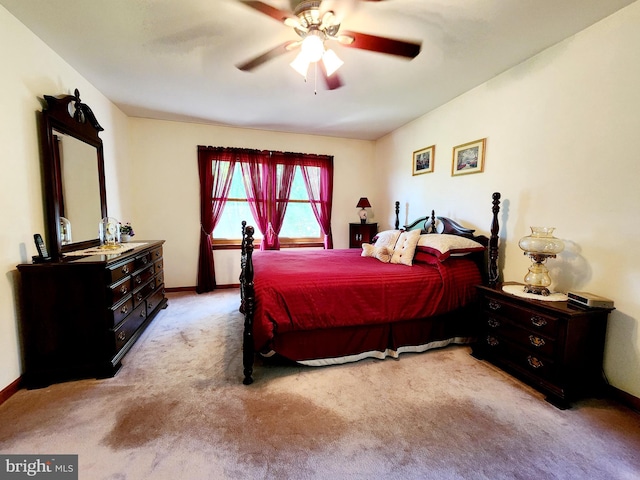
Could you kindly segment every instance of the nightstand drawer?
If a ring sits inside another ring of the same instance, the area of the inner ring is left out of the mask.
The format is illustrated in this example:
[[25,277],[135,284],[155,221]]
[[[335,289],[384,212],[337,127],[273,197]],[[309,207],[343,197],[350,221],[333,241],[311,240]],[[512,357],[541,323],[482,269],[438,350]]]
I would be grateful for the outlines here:
[[486,327],[484,330],[491,335],[498,335],[508,339],[520,345],[533,353],[541,354],[552,357],[555,353],[555,339],[544,336],[539,333],[523,328],[517,323],[513,323],[506,318],[488,313],[486,316]]
[[559,325],[558,319],[555,317],[514,305],[497,298],[487,296],[484,299],[484,308],[488,317],[499,317],[508,318],[513,322],[518,324],[534,332],[545,335],[552,338],[556,338],[558,333]]
[[490,333],[481,340],[486,343],[488,356],[494,356],[504,362],[520,370],[544,379],[553,380],[555,375],[555,369],[553,360],[543,355],[542,352],[535,352],[518,345],[507,339]]

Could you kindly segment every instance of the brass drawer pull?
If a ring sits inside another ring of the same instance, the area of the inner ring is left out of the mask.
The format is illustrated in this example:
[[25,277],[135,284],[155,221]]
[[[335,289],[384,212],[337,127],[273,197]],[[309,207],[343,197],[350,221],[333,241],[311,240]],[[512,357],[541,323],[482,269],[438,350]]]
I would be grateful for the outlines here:
[[530,335],[529,338],[531,345],[535,346],[536,347],[540,347],[544,346],[546,342],[542,338],[532,335]]
[[135,281],[137,285],[138,284],[142,283],[142,279],[140,275],[139,275],[135,277]]
[[502,305],[498,302],[491,300],[488,304],[488,308],[495,311],[496,310],[500,309]]
[[126,337],[126,335],[124,331],[122,331],[118,334],[117,339],[120,341],[124,341]]
[[500,326],[501,325],[499,321],[496,319],[492,317],[487,320],[488,325],[492,328],[496,328]]
[[123,274],[128,274],[129,272],[129,267],[128,265],[124,265],[121,270]]
[[121,308],[120,312],[123,314],[126,314],[128,311],[128,307],[129,306],[125,305]]
[[128,289],[126,285],[122,285],[120,289],[120,291],[122,294],[126,294],[128,291]]
[[545,318],[538,316],[532,316],[531,318],[531,322],[534,326],[539,327],[543,327],[547,325],[547,321]]
[[540,368],[544,366],[543,362],[541,361],[537,358],[533,356],[529,356],[528,355],[527,360],[529,364],[532,368],[536,369]]
[[149,259],[146,256],[141,258],[142,264],[146,265],[148,263]]
[[142,318],[146,317],[146,312],[143,310],[145,309],[141,310],[139,315],[141,319]]
[[139,301],[140,301],[144,298],[142,294],[143,293],[139,293],[136,295],[136,299]]
[[499,344],[499,340],[496,338],[492,336],[488,336],[486,340],[487,340],[487,344],[492,347],[494,347],[498,345]]

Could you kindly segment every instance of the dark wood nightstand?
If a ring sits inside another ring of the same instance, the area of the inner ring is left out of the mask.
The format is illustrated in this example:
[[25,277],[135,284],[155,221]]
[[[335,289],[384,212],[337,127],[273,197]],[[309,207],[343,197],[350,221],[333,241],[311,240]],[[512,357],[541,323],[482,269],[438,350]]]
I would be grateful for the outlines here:
[[377,233],[377,223],[349,223],[349,248],[361,248],[362,243],[370,243]]
[[495,287],[477,286],[481,296],[482,318],[478,340],[473,347],[473,354],[476,358],[485,359],[545,393],[548,401],[559,408],[568,408],[571,401],[587,396],[603,394],[606,384],[602,371],[604,343],[608,315],[612,309],[579,307],[564,301],[531,300],[504,292],[501,283]]

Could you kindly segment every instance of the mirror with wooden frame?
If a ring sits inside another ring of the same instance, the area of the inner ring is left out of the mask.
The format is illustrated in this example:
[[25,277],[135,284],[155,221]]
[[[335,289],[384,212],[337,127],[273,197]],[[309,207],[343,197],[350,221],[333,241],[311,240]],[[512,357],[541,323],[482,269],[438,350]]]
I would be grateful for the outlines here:
[[90,107],[81,102],[79,92],[76,88],[74,94],[57,97],[45,95],[46,105],[41,114],[41,138],[45,200],[46,208],[47,242],[51,256],[56,261],[60,260],[64,253],[100,245],[98,225],[102,218],[107,217],[107,207],[104,168],[103,143],[98,134],[104,130],[98,123]]

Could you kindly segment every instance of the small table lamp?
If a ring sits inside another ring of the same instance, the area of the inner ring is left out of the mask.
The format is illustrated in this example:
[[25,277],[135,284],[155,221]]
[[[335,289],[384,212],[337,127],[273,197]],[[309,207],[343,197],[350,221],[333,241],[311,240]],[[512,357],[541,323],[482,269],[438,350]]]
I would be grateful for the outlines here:
[[559,239],[552,235],[555,228],[551,227],[531,227],[531,235],[522,238],[519,242],[519,247],[531,258],[532,263],[527,274],[524,279],[525,283],[524,292],[547,296],[551,293],[547,287],[552,283],[548,271],[544,264],[547,258],[556,258],[556,254],[561,252],[564,248],[564,243]]
[[369,201],[366,197],[361,197],[358,202],[356,206],[356,207],[362,209],[359,211],[359,215],[362,224],[365,224],[367,220],[367,213],[365,209],[371,207],[371,205]]

